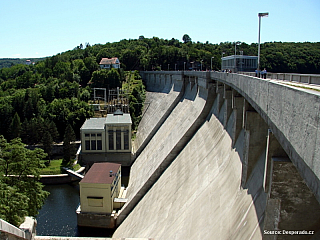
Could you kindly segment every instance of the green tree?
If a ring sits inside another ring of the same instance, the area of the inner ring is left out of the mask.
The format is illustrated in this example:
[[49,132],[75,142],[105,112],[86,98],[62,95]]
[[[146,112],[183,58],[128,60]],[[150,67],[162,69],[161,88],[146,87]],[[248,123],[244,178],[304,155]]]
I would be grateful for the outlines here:
[[20,118],[17,112],[16,112],[9,127],[9,130],[11,139],[15,138],[20,137],[21,125]]
[[[11,105],[9,103],[7,98],[3,98],[1,99],[0,100],[0,134],[4,135],[4,136],[8,137],[8,130],[10,125],[12,121],[13,109]],[[4,101],[1,101],[2,100]]]
[[50,163],[52,153],[53,143],[53,139],[49,131],[50,130],[45,130],[41,141],[43,145],[43,149],[46,154],[47,154],[49,161]]
[[14,225],[18,226],[23,220],[25,216],[35,216],[38,214],[38,210],[40,209],[49,193],[43,190],[43,186],[39,181],[40,175],[40,171],[44,166],[42,162],[46,155],[42,149],[29,150],[24,147],[24,145],[19,138],[13,139],[8,143],[3,136],[0,136],[0,149],[1,147],[0,156],[0,217]]
[[75,135],[74,131],[70,124],[68,124],[65,130],[65,132],[63,142],[63,152],[64,152],[62,165],[65,166],[69,167],[72,166],[73,162],[71,158],[75,153],[75,150],[74,145],[71,144],[71,142],[75,141],[76,138]]
[[90,81],[90,82],[92,85],[92,87],[105,88],[107,87],[107,71],[109,70],[103,69],[102,70],[98,70],[93,72],[92,77]]
[[112,68],[112,69],[107,72],[107,77],[106,81],[108,86],[109,84],[109,89],[111,89],[116,88],[121,86],[120,77],[120,75],[117,69]]
[[191,39],[189,35],[188,34],[184,34],[182,39],[184,42],[185,43],[191,42]]

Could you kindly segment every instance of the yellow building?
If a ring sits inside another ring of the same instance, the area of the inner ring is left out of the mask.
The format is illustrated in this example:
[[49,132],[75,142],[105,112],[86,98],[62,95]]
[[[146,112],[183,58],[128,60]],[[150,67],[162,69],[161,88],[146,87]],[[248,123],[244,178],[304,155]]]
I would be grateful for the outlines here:
[[114,207],[114,199],[118,197],[120,192],[121,186],[121,165],[116,163],[102,162],[104,163],[94,163],[93,165],[80,182],[79,184],[80,190],[80,207],[77,211],[78,223],[79,226],[99,227],[106,228],[112,228],[114,225],[112,214]]

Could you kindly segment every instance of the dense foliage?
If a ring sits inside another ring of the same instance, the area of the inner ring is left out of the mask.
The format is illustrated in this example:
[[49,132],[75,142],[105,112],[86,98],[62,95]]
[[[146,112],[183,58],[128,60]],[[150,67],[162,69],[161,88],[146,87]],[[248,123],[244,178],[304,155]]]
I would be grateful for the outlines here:
[[41,149],[30,150],[25,148],[24,145],[19,138],[14,139],[8,142],[0,135],[0,214],[0,218],[5,220],[17,226],[23,222],[25,216],[36,216],[44,201],[48,195],[48,192],[42,190],[42,185],[39,181],[40,170],[43,166],[42,162],[46,155]]
[[[91,45],[87,43],[86,46],[81,45],[72,50],[63,53],[46,60],[46,67],[50,67],[53,71],[54,65],[59,61],[65,62],[65,69],[74,73],[76,78],[80,77],[81,85],[88,83],[92,77],[92,73],[98,69],[98,64],[103,57],[118,57],[124,70],[182,70],[185,68],[187,71],[191,66],[191,62],[195,62],[199,65],[202,60],[203,70],[210,69],[212,59],[212,66],[213,70],[219,70],[221,66],[221,57],[235,54],[235,42],[227,42],[216,44],[209,43],[193,42],[190,36],[186,34],[182,37],[183,42],[173,38],[169,40],[156,37],[150,38],[145,38],[141,36],[137,39],[125,39],[118,42],[102,44]],[[306,42],[302,43],[286,42],[269,42],[261,44],[261,68],[266,67],[269,72],[284,72],[307,73],[320,73],[320,42],[314,43]],[[237,46],[237,55],[242,51],[244,55],[257,55],[257,43],[248,44],[240,41]],[[58,71],[51,72],[47,69],[46,74],[53,74]]]
[[138,71],[134,71],[132,72],[127,72],[126,75],[126,81],[122,83],[122,88],[127,90],[128,92],[129,104],[129,108],[130,114],[132,121],[132,130],[136,130],[140,121],[142,117],[142,112],[144,104],[145,97],[145,87],[142,81],[142,79]]
[[[4,68],[0,70],[0,134],[5,136],[6,139],[11,139],[17,137],[21,137],[23,142],[27,144],[33,144],[45,141],[44,136],[49,134],[53,141],[62,140],[66,126],[69,124],[75,129],[79,129],[87,117],[93,116],[93,111],[87,102],[90,95],[88,88],[81,88],[78,81],[72,72],[68,72],[66,69],[69,64],[64,62],[59,62],[52,68],[45,68],[46,60],[35,65],[15,65],[10,68]],[[52,74],[48,74],[51,70]]]
[[31,63],[40,61],[44,59],[45,58],[27,58],[29,59],[21,58],[4,58],[0,59],[0,69],[2,68],[6,68],[7,66],[7,68],[17,64],[25,64],[27,60],[30,60]]

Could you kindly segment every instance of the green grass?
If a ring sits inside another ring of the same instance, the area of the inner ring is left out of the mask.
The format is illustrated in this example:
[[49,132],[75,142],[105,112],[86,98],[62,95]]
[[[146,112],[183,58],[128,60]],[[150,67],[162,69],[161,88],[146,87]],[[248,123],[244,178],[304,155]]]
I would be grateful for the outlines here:
[[73,166],[73,170],[76,171],[80,169],[81,168],[80,164],[77,164]]
[[57,159],[59,160],[51,160],[49,166],[46,167],[42,169],[40,174],[43,175],[53,175],[60,174],[61,172],[60,168],[62,161],[62,159]]
[[[42,169],[40,174],[43,175],[52,175],[61,174],[61,169],[62,159],[58,159],[56,160],[51,160],[49,166],[46,167]],[[74,171],[80,170],[81,166],[80,164],[77,164],[72,167]]]

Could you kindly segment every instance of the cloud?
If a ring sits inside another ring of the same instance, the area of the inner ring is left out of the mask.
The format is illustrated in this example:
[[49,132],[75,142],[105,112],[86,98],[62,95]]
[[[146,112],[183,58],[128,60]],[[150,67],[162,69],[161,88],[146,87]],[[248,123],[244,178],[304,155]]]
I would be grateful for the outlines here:
[[22,55],[20,54],[14,54],[13,57],[20,57]]

